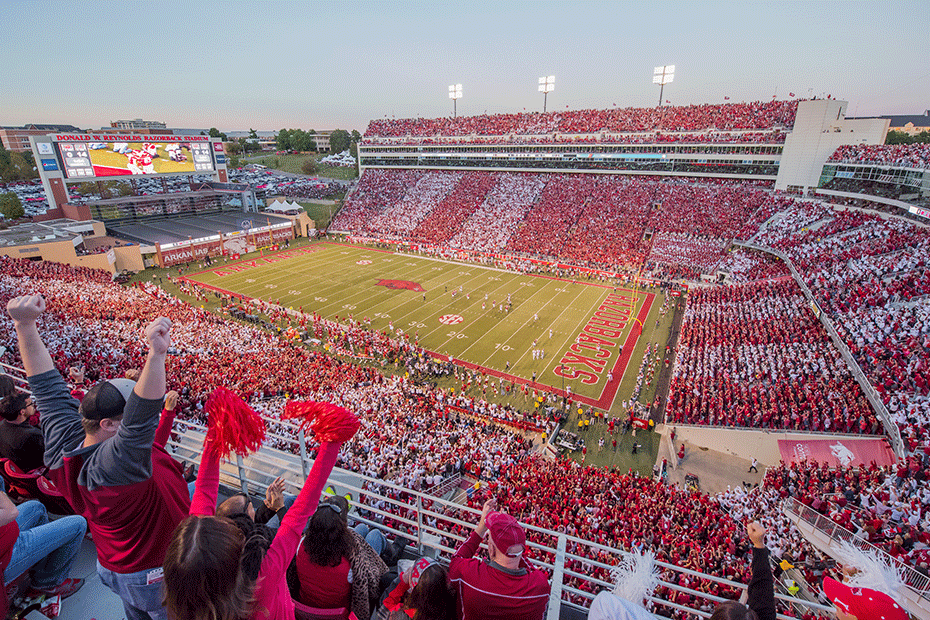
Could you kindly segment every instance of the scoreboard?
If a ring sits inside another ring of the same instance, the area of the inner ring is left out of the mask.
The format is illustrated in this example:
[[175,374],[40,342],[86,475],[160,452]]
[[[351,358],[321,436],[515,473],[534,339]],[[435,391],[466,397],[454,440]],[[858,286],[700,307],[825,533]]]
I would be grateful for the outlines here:
[[216,169],[214,158],[214,149],[208,137],[202,136],[138,135],[108,134],[58,134],[52,136],[64,176],[70,181],[107,178],[120,176],[213,173]]

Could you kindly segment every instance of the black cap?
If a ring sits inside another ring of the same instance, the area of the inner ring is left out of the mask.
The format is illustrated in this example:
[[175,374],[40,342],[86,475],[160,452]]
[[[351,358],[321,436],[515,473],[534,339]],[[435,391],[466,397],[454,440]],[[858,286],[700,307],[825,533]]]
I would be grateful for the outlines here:
[[98,420],[121,416],[129,396],[135,386],[135,382],[128,379],[115,379],[107,381],[103,381],[96,384],[87,392],[80,404],[79,411],[84,418],[92,420]]

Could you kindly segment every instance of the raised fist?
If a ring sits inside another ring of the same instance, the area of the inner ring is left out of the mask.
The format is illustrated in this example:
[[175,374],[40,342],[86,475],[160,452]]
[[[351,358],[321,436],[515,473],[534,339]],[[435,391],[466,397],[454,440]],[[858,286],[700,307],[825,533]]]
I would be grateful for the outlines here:
[[7,305],[7,310],[14,322],[21,323],[35,322],[45,309],[47,304],[41,295],[30,295],[17,297],[10,300]]
[[168,318],[160,317],[151,322],[145,329],[145,336],[152,352],[164,355],[170,347],[171,342],[170,335],[171,322]]
[[172,390],[166,393],[164,403],[164,410],[169,411],[173,411],[177,405],[179,395],[177,391]]

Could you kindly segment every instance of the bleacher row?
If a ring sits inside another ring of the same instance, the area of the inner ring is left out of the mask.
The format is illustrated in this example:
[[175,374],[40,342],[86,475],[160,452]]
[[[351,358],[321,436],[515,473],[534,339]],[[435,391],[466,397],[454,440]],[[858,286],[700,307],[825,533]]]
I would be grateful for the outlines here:
[[930,144],[913,143],[915,144],[885,145],[845,145],[838,148],[831,156],[828,161],[832,163],[837,162],[861,164],[868,164],[925,170],[930,169]]
[[930,272],[927,265],[930,252],[930,229],[899,219],[861,211],[841,211],[819,202],[797,202],[774,218],[752,239],[755,243],[781,250],[790,257],[821,307],[832,316],[841,336],[879,394],[913,449],[928,444],[927,424],[930,420],[930,382],[927,378],[930,367]]

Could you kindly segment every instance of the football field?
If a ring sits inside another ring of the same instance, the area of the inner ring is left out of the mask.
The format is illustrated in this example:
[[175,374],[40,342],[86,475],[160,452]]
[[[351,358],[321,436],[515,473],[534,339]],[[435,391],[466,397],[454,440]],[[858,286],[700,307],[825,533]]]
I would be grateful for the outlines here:
[[621,387],[632,389],[646,341],[655,330],[663,294],[655,289],[633,290],[594,280],[575,281],[539,275],[524,275],[482,265],[458,263],[364,247],[321,242],[241,260],[186,275],[186,279],[216,290],[263,300],[335,320],[369,321],[374,330],[401,332],[430,352],[495,377],[561,394],[570,391],[576,401],[610,411]]

